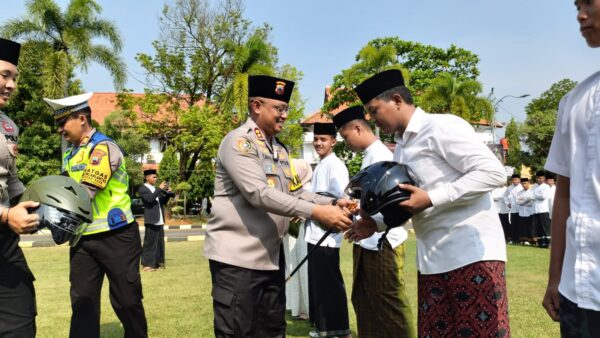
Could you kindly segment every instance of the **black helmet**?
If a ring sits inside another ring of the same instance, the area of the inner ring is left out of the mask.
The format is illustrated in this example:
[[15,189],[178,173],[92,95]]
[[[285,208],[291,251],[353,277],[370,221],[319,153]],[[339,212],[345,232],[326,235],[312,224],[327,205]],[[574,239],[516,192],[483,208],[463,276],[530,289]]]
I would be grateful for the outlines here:
[[410,193],[397,187],[400,184],[408,184],[415,185],[408,175],[408,171],[406,166],[392,161],[382,161],[371,165],[362,170],[352,177],[345,191],[350,197],[360,199],[360,208],[370,215],[381,213],[384,217],[384,221],[388,228],[396,227],[401,225],[411,218],[412,214],[398,206],[399,203],[410,198]]
[[71,178],[66,176],[53,175],[38,179],[30,184],[21,197],[21,201],[30,201],[39,202],[40,206],[34,211],[40,216],[40,224],[37,229],[49,228],[55,243],[62,244],[69,241],[71,246],[76,245],[88,224],[93,220],[91,200],[89,195],[85,188],[84,188]]

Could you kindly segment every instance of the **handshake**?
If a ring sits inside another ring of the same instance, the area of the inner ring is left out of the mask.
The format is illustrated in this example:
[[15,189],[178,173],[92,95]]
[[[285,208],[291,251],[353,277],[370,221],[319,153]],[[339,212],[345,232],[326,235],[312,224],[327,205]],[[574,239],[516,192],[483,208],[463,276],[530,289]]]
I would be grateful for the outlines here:
[[342,232],[349,230],[353,223],[352,216],[358,214],[359,208],[357,202],[346,199],[338,199],[336,205],[315,205],[312,215],[312,219],[324,226],[335,231]]

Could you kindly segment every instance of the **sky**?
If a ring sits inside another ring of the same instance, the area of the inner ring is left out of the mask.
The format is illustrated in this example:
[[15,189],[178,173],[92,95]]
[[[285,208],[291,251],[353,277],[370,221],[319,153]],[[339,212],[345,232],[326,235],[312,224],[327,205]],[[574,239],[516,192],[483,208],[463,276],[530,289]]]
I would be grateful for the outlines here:
[[[478,0],[372,0],[368,1],[299,0],[295,1],[247,0],[245,4],[245,17],[257,26],[267,23],[272,27],[271,42],[279,49],[279,64],[292,64],[305,74],[297,86],[306,102],[305,115],[317,111],[323,103],[325,86],[331,83],[333,76],[354,63],[357,52],[371,39],[390,36],[444,48],[453,44],[476,53],[480,58],[479,68],[481,73],[478,80],[484,85],[483,95],[487,96],[493,87],[495,97],[530,95],[526,98],[517,99],[508,97],[498,104],[497,120],[506,122],[514,117],[518,122],[525,119],[525,106],[559,80],[569,78],[579,82],[600,69],[600,51],[588,48],[580,34],[573,0],[506,0],[502,1]],[[116,22],[124,41],[122,56],[128,67],[129,76],[127,86],[137,92],[143,91],[143,73],[134,57],[138,53],[153,54],[151,42],[159,37],[158,19],[166,0],[96,0],[103,8],[102,17]],[[91,66],[86,73],[78,73],[85,90],[101,92],[114,91],[111,78],[101,66]],[[0,22],[25,15],[25,0],[3,0]],[[60,6],[65,7],[69,0],[55,0]]]

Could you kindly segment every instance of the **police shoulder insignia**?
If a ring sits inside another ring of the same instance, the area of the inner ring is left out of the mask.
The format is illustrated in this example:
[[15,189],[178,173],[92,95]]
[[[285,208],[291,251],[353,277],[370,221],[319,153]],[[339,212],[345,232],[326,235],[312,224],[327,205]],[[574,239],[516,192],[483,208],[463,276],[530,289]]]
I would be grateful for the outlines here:
[[241,137],[236,140],[236,147],[235,145],[236,150],[242,154],[246,155],[252,153],[254,148],[251,141],[243,137]]
[[257,127],[258,128],[254,128],[254,130],[256,137],[260,140],[264,140],[264,137],[261,130]]
[[267,183],[270,188],[275,188],[277,184],[277,179],[275,175],[267,175],[266,180],[267,178]]
[[85,167],[82,175],[81,182],[100,189],[104,189],[107,185],[112,176],[111,164],[110,163],[108,145],[106,144],[99,144],[93,150],[89,158],[89,165]]

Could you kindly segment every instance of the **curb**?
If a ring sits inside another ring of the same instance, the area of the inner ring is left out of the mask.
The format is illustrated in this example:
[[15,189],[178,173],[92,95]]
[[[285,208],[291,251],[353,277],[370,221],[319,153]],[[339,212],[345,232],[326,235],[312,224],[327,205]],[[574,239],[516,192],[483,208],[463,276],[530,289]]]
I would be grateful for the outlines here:
[[[59,245],[55,244],[51,239],[43,239],[45,240],[25,241],[19,241],[19,247],[24,248],[49,247],[68,247],[67,243]],[[192,242],[199,241],[204,241],[205,237],[204,235],[194,235],[171,237],[165,233],[165,242],[184,242],[188,241]],[[164,226],[164,231],[173,230],[180,230],[199,229],[203,229],[205,225],[181,225],[177,226]],[[143,226],[139,227],[142,228]]]

